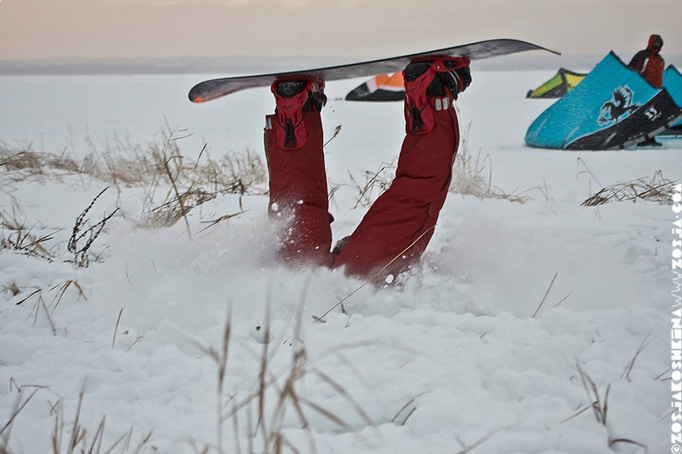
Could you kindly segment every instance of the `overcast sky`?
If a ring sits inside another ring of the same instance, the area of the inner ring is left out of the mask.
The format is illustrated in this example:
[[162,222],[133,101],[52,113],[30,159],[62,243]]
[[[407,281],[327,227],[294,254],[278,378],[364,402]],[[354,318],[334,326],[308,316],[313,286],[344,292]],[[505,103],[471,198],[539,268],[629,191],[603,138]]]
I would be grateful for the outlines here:
[[160,57],[254,55],[292,55],[382,57],[492,38],[508,37],[527,40],[561,51],[566,55],[589,54],[604,55],[611,49],[629,59],[629,54],[644,47],[650,33],[662,34],[665,42],[664,53],[682,54],[682,0],[268,0],[0,0],[0,61],[32,59]]

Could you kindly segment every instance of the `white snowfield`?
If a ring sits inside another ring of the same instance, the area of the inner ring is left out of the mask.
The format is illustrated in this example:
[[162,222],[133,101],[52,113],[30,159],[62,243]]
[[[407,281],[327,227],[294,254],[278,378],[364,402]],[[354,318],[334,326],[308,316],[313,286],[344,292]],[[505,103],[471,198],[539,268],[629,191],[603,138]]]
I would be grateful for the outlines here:
[[[260,193],[223,195],[195,208],[170,228],[145,228],[148,189],[120,184],[106,191],[87,214],[93,224],[118,209],[89,250],[100,257],[85,268],[68,262],[67,243],[77,218],[108,183],[62,170],[16,182],[0,163],[0,211],[5,219],[20,219],[34,235],[52,235],[45,243],[54,260],[23,255],[5,244],[14,231],[4,225],[0,238],[0,452],[20,454],[87,452],[158,453],[239,453],[262,452],[409,454],[421,453],[578,454],[672,452],[671,321],[676,284],[671,264],[674,213],[669,203],[638,199],[587,207],[580,204],[600,189],[655,175],[677,182],[682,176],[682,139],[662,138],[663,147],[606,152],[570,152],[527,148],[522,141],[527,127],[552,101],[525,99],[526,91],[545,81],[554,71],[478,72],[473,68],[473,83],[457,102],[463,139],[461,149],[493,191],[507,199],[450,193],[422,264],[390,286],[378,288],[327,269],[289,269],[275,262],[274,236],[267,217],[266,182],[256,186]],[[215,75],[171,76],[29,76],[0,78],[0,139],[6,147],[81,158],[88,153],[151,143],[169,124],[183,154],[195,160],[251,151],[262,156],[263,116],[274,109],[269,89],[248,91],[201,105],[190,104],[185,93],[195,83]],[[350,234],[367,209],[356,205],[365,170],[373,174],[396,158],[404,131],[402,104],[349,103],[339,99],[363,80],[329,83],[323,121],[328,139],[339,124],[342,130],[325,148],[332,201],[334,240]],[[317,318],[348,296],[342,304],[317,323]],[[162,199],[171,188],[166,184],[154,196]],[[227,359],[223,348],[228,320]],[[242,212],[214,224],[210,221]]]

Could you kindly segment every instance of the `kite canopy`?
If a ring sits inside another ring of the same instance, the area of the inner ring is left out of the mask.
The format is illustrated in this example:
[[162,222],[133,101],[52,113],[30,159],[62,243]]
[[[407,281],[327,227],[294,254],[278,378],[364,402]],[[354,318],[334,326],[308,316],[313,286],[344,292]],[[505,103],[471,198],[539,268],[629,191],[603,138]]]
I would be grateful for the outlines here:
[[677,104],[682,106],[682,76],[675,66],[669,65],[667,69],[664,71],[663,80],[663,85]]
[[405,98],[404,83],[402,73],[398,72],[392,74],[381,74],[376,76],[357,87],[347,94],[345,99],[349,101],[372,101],[376,102],[391,101],[401,101]]
[[[682,76],[675,66],[671,65],[664,71],[663,80],[663,86],[669,93],[678,106],[682,106]],[[680,120],[671,127],[662,133],[664,135],[682,135],[682,120]]]
[[528,91],[527,98],[560,98],[573,89],[587,75],[574,72],[561,67],[556,74],[550,79],[535,89]]
[[577,86],[542,113],[531,125],[526,134],[525,140],[528,145],[536,147],[581,150],[599,150],[625,148],[645,141],[677,122],[682,116],[682,109],[673,99],[666,89],[656,89],[649,84],[635,71],[628,67],[611,51]]

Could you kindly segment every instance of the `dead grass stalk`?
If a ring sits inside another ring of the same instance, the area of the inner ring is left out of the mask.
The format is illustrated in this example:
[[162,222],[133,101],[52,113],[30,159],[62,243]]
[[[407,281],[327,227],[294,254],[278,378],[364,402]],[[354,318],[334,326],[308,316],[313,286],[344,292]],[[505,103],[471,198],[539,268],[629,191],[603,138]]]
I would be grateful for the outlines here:
[[[508,194],[496,187],[492,186],[492,161],[489,154],[482,158],[480,149],[475,158],[469,153],[468,139],[471,123],[463,130],[461,145],[453,164],[453,174],[449,192],[465,195],[472,195],[478,198],[483,199],[487,198],[508,200],[512,202],[523,203],[527,202],[527,197],[513,194]],[[487,171],[487,177],[483,174]]]
[[657,170],[652,177],[643,177],[623,183],[612,185],[601,189],[581,203],[582,206],[597,206],[616,201],[631,201],[635,202],[639,200],[657,202],[663,204],[670,203],[674,190],[675,182],[664,178],[661,170]]

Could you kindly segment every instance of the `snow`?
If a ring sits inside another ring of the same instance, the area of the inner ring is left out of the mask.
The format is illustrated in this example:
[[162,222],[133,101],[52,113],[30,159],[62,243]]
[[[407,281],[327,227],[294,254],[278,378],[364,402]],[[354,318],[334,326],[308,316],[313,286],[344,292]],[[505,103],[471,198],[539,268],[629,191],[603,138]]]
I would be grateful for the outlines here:
[[[144,189],[122,186],[104,193],[89,214],[94,220],[119,208],[93,246],[101,259],[83,268],[70,263],[66,245],[77,217],[107,184],[90,177],[62,172],[4,183],[0,191],[0,213],[13,214],[40,233],[51,233],[52,262],[3,249],[0,255],[0,431],[13,417],[16,406],[26,403],[0,437],[0,447],[11,453],[50,453],[56,422],[65,453],[77,413],[88,444],[96,440],[99,423],[106,417],[102,453],[132,430],[128,448],[119,443],[112,452],[132,452],[152,432],[141,452],[175,453],[263,451],[264,434],[281,435],[288,441],[282,452],[361,453],[455,453],[480,442],[471,453],[640,453],[670,452],[670,392],[671,224],[675,217],[669,205],[640,200],[585,207],[580,203],[601,188],[661,172],[666,179],[677,180],[682,173],[682,140],[665,138],[661,149],[633,149],[615,152],[569,152],[526,148],[522,142],[527,126],[551,101],[525,99],[525,92],[550,77],[551,71],[475,72],[474,83],[458,102],[466,155],[481,163],[483,177],[500,193],[528,198],[525,203],[450,193],[421,266],[382,289],[326,269],[288,269],[277,264],[264,195],[225,195],[191,211],[189,236],[183,220],[165,229],[145,227]],[[159,76],[4,76],[0,84],[0,140],[10,146],[79,157],[108,148],[152,142],[168,127],[187,137],[178,141],[182,152],[196,160],[204,144],[213,158],[250,149],[261,153],[263,116],[273,109],[268,89],[251,90],[203,105],[191,105],[184,96],[193,84],[214,75],[167,75]],[[365,213],[351,180],[394,161],[403,134],[402,105],[350,103],[339,100],[362,80],[328,83],[323,120],[328,138],[339,124],[341,133],[325,147],[330,185],[340,185],[332,201],[335,240],[349,234]],[[258,426],[260,377],[265,347],[268,360],[266,382],[277,380],[264,395],[265,428]],[[222,394],[218,394],[219,368],[227,322],[231,330]],[[291,374],[297,400],[286,400],[282,418],[275,417],[281,391]],[[607,405],[606,424],[600,423],[589,405],[597,398]],[[207,228],[201,222],[244,210],[242,214]],[[246,404],[219,425],[217,410],[229,415],[241,402]],[[342,308],[334,308],[321,324],[313,321],[345,298]],[[597,395],[582,383],[581,373],[593,381]]]

